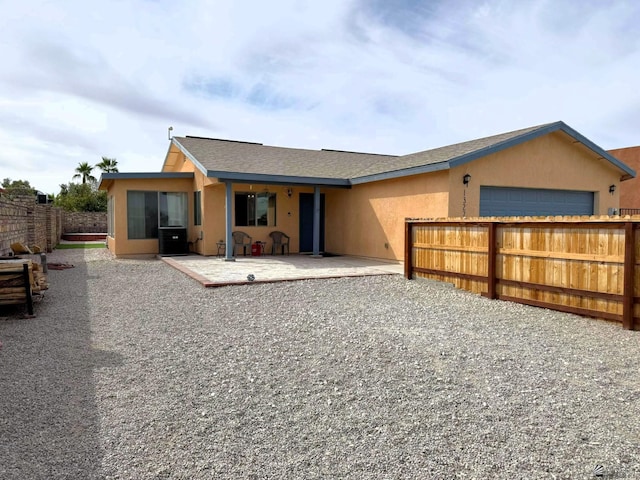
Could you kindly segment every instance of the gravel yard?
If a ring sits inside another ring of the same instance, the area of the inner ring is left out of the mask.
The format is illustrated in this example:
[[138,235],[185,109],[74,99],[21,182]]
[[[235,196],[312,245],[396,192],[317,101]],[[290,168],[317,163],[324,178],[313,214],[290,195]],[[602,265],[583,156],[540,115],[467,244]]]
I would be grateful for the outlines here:
[[628,332],[615,324],[478,297],[441,283],[405,280],[397,275],[275,283],[207,289],[159,260],[113,260],[106,250],[61,250],[49,255],[49,261],[74,263],[74,269],[48,272],[51,286],[32,319],[18,318],[19,309],[0,309],[0,477],[4,479],[265,479],[269,478],[428,479],[592,479],[594,465],[603,464],[606,478],[640,478],[640,395],[639,366],[640,332]]

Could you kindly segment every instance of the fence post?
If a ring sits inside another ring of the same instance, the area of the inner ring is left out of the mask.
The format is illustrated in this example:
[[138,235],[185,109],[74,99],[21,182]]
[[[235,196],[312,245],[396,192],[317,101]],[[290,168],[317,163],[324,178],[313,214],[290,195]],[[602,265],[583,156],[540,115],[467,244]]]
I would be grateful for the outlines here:
[[406,279],[412,279],[412,246],[413,242],[412,237],[412,223],[405,218],[405,235],[404,270],[404,275]]
[[496,256],[497,252],[496,243],[496,223],[491,221],[488,225],[488,253],[487,292],[487,298],[492,299],[496,299]]
[[623,311],[623,329],[634,330],[634,295],[635,287],[634,283],[635,279],[635,231],[633,222],[625,222],[625,242],[624,265],[624,276]]

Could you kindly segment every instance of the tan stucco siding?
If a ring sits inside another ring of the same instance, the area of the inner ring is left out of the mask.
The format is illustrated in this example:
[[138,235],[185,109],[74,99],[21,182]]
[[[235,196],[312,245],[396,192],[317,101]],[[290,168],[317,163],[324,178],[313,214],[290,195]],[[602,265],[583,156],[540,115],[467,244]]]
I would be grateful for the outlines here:
[[[186,192],[188,197],[188,221],[191,225],[193,221],[193,179],[150,179],[120,179],[109,188],[107,195],[113,196],[115,213],[114,218],[114,237],[107,237],[107,246],[114,255],[119,256],[154,255],[159,253],[158,239],[143,239],[129,240],[127,230],[127,191],[134,191]],[[194,232],[189,228],[189,240]]]
[[[205,233],[215,225],[216,215],[211,214],[216,211],[208,206],[214,201],[211,197],[210,180],[199,170],[193,168],[193,164],[189,161],[184,162],[188,169],[183,171],[189,171],[194,173],[194,177],[192,185],[192,192],[201,191],[201,225],[195,225],[194,220],[194,215],[192,212],[189,221],[190,228],[189,235],[192,243],[190,247],[193,252],[205,255],[210,251],[214,252],[208,254],[215,254],[216,243]],[[193,201],[193,192],[191,195],[191,201]]]
[[[276,194],[276,226],[254,226],[252,227],[235,225],[235,204],[232,211],[232,218],[233,230],[240,230],[245,232],[252,237],[252,241],[259,241],[266,242],[267,253],[271,251],[271,241],[268,233],[276,230],[282,231],[290,237],[290,252],[295,253],[299,252],[299,193],[313,193],[313,189],[309,187],[303,187],[275,185],[265,185],[233,184],[233,190],[234,194],[237,192],[263,192],[267,191]],[[224,218],[221,230],[222,237],[224,235]],[[289,198],[287,192],[290,187],[292,193]]]
[[196,167],[194,163],[181,151],[175,146],[175,145],[171,145],[171,147],[162,168],[162,172],[193,172],[196,177],[200,177],[199,185],[203,185],[206,186],[219,184],[218,179],[208,177],[203,173],[201,169]]
[[[268,233],[277,230],[282,231],[290,236],[290,253],[297,253],[299,249],[299,193],[313,193],[313,189],[308,187],[293,187],[278,185],[234,184],[232,188],[233,195],[232,202],[232,231],[241,230],[251,236],[253,241],[259,241],[266,242],[266,249],[267,253],[271,251],[271,241]],[[211,186],[206,186],[203,191],[203,211],[202,240],[198,242],[195,251],[204,255],[217,255],[217,243],[226,239],[226,185],[217,183]],[[276,224],[269,226],[236,226],[235,221],[235,193],[264,192],[276,193]],[[293,192],[290,197],[287,192],[290,187]]]
[[406,217],[446,217],[448,205],[448,175],[446,171],[434,173],[357,185],[348,190],[330,190],[326,197],[325,242],[325,250],[334,253],[381,258],[392,260],[402,260],[404,255],[404,221]]
[[[621,171],[604,159],[598,159],[598,155],[561,132],[555,132],[547,135],[451,169],[449,181],[450,201],[448,213],[450,217],[479,216],[480,186],[489,186],[558,189],[595,192],[594,214],[606,216],[609,208],[618,208]],[[463,183],[463,176],[467,173],[471,175],[471,180],[466,189]],[[616,192],[612,195],[608,192],[611,184],[616,184]],[[466,209],[463,205],[466,197]]]
[[225,191],[223,184],[216,187],[206,186],[203,185],[199,188],[202,193],[202,226],[195,226],[197,239],[194,244],[194,251],[202,255],[217,255],[217,250],[216,242],[224,239]]
[[162,167],[162,172],[191,172],[196,170],[195,166],[176,146],[172,144]]
[[[620,208],[629,208],[640,209],[640,177],[636,177],[622,182],[620,186]],[[637,174],[640,175],[640,146],[625,148],[608,151],[610,154],[636,171]]]

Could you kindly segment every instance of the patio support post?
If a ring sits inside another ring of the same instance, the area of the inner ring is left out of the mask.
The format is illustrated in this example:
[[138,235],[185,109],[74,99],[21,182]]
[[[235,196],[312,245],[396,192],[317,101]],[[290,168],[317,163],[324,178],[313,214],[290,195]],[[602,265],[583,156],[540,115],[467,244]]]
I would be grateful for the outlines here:
[[320,257],[320,251],[319,253],[320,245],[320,205],[321,201],[320,188],[319,186],[314,186],[314,197],[313,220],[313,257]]
[[225,204],[226,225],[225,240],[225,261],[236,261],[233,255],[232,226],[232,182],[225,182],[226,191]]

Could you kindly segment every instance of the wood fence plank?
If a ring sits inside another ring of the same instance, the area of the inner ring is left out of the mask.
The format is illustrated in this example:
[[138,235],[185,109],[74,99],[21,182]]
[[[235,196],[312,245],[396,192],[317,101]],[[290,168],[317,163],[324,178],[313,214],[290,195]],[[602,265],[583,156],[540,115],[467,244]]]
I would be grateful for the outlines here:
[[487,297],[494,300],[496,297],[496,264],[497,260],[496,229],[497,228],[495,222],[491,222],[487,227],[487,293]]
[[[490,298],[518,299],[524,303],[543,305],[585,315],[622,321],[626,328],[635,328],[635,317],[640,317],[640,309],[636,302],[640,296],[640,243],[636,243],[635,227],[640,218],[633,222],[607,218],[579,218],[554,217],[547,219],[471,219],[463,220],[414,222],[412,235],[407,234],[406,256],[412,255],[416,275],[448,281],[459,287],[478,292]],[[629,223],[634,235],[629,243]]]
[[413,248],[413,225],[411,222],[405,221],[405,235],[404,258],[404,274],[405,278],[410,279],[412,278],[412,264],[413,260],[412,256]]
[[567,260],[575,260],[614,263],[624,264],[624,259],[623,255],[611,255],[587,254],[557,251],[522,250],[516,249],[500,248],[499,253],[516,256],[523,256]]
[[631,330],[634,329],[634,299],[635,266],[635,253],[636,249],[635,240],[635,231],[633,223],[627,222],[624,227],[625,231],[625,255],[624,288],[623,311],[622,318],[623,328]]

